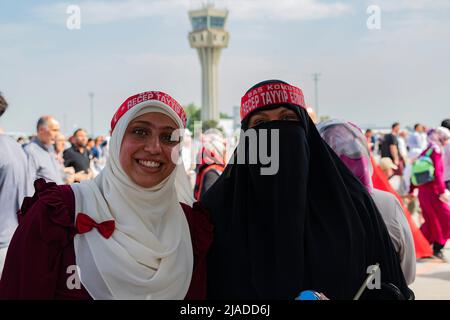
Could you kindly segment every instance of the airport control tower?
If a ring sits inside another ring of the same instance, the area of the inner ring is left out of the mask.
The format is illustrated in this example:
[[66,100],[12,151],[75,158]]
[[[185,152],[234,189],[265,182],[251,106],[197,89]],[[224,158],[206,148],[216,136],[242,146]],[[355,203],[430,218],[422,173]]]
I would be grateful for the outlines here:
[[199,10],[194,10],[189,12],[189,16],[192,24],[193,31],[189,33],[189,39],[191,47],[197,49],[201,64],[202,74],[202,106],[201,117],[202,121],[213,120],[219,121],[218,92],[218,66],[222,49],[228,47],[229,34],[225,29],[226,20],[228,15],[228,10],[214,8],[214,5],[209,3]]

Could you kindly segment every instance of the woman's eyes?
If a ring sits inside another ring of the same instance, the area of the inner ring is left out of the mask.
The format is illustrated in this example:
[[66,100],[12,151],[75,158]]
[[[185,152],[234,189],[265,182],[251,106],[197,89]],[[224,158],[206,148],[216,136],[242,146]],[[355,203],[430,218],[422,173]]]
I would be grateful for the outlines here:
[[[283,115],[277,120],[292,121],[297,121],[298,119],[297,115],[291,114],[286,114],[288,115]],[[255,119],[252,126],[254,126],[270,121],[270,120],[263,118],[257,118],[259,119]]]
[[261,124],[267,122],[267,120],[263,119],[256,119],[254,122],[254,124],[255,126],[259,124]]
[[132,130],[132,133],[138,136],[147,136],[149,134],[148,130],[140,128],[136,128]]
[[172,139],[172,134],[162,134],[160,137],[160,139],[163,143],[171,145],[174,145],[178,143],[179,141],[175,139]]
[[[159,139],[161,142],[162,143],[168,145],[176,145],[179,141],[175,139],[175,141],[172,137],[172,134],[168,133],[164,133],[164,134],[159,135]],[[132,132],[140,138],[146,138],[151,135],[151,132],[147,130],[143,129],[136,129]]]
[[294,115],[287,115],[283,116],[281,120],[287,120],[292,121],[297,120],[297,117]]

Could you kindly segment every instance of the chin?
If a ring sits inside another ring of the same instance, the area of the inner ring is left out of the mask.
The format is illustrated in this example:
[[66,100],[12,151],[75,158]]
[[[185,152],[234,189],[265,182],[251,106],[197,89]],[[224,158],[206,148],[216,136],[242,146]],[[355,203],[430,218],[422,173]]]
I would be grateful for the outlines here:
[[147,180],[143,180],[141,176],[140,179],[133,181],[139,186],[143,188],[150,188],[155,186],[162,180],[158,179]]

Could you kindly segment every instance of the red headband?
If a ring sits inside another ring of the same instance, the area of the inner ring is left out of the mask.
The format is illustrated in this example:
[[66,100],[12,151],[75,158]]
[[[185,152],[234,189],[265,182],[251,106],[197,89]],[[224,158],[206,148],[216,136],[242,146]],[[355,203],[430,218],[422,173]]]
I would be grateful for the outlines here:
[[125,100],[121,105],[115,114],[111,122],[111,132],[113,131],[117,123],[122,116],[129,110],[133,107],[145,101],[154,100],[160,101],[166,105],[176,113],[181,120],[185,128],[186,124],[186,114],[184,110],[178,102],[166,93],[158,91],[149,91],[134,95]]
[[268,83],[255,88],[245,94],[241,100],[241,110],[240,108],[241,121],[247,117],[247,115],[256,109],[270,105],[283,104],[288,103],[297,105],[303,108],[305,108],[304,96],[300,88],[282,83]]

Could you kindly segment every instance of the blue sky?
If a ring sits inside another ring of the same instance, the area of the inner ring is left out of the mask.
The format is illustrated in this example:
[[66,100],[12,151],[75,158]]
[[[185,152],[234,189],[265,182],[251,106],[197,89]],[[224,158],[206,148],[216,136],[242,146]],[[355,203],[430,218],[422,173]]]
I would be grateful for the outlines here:
[[[278,78],[299,86],[303,89],[307,103],[314,105],[314,89],[311,73],[320,72],[319,99],[320,114],[350,120],[362,126],[387,126],[396,120],[410,126],[419,121],[435,127],[444,118],[450,118],[450,0],[351,0],[218,0],[216,6],[230,9],[227,28],[230,33],[230,45],[222,53],[219,75],[219,100],[221,111],[231,114],[233,106],[239,105],[241,95],[256,82],[271,78]],[[201,0],[126,0],[46,1],[0,0],[0,89],[10,103],[10,108],[0,121],[0,126],[7,131],[33,131],[37,118],[45,113],[54,115],[68,134],[76,126],[90,128],[88,92],[95,91],[95,132],[106,133],[113,111],[129,96],[140,91],[157,89],[168,92],[184,105],[201,102],[200,66],[196,52],[190,48],[186,37],[191,28],[186,11],[201,6]],[[70,3],[81,7],[81,30],[68,30],[66,8]],[[365,24],[369,16],[366,11],[368,5],[378,5],[381,10],[381,30],[369,30]]]

